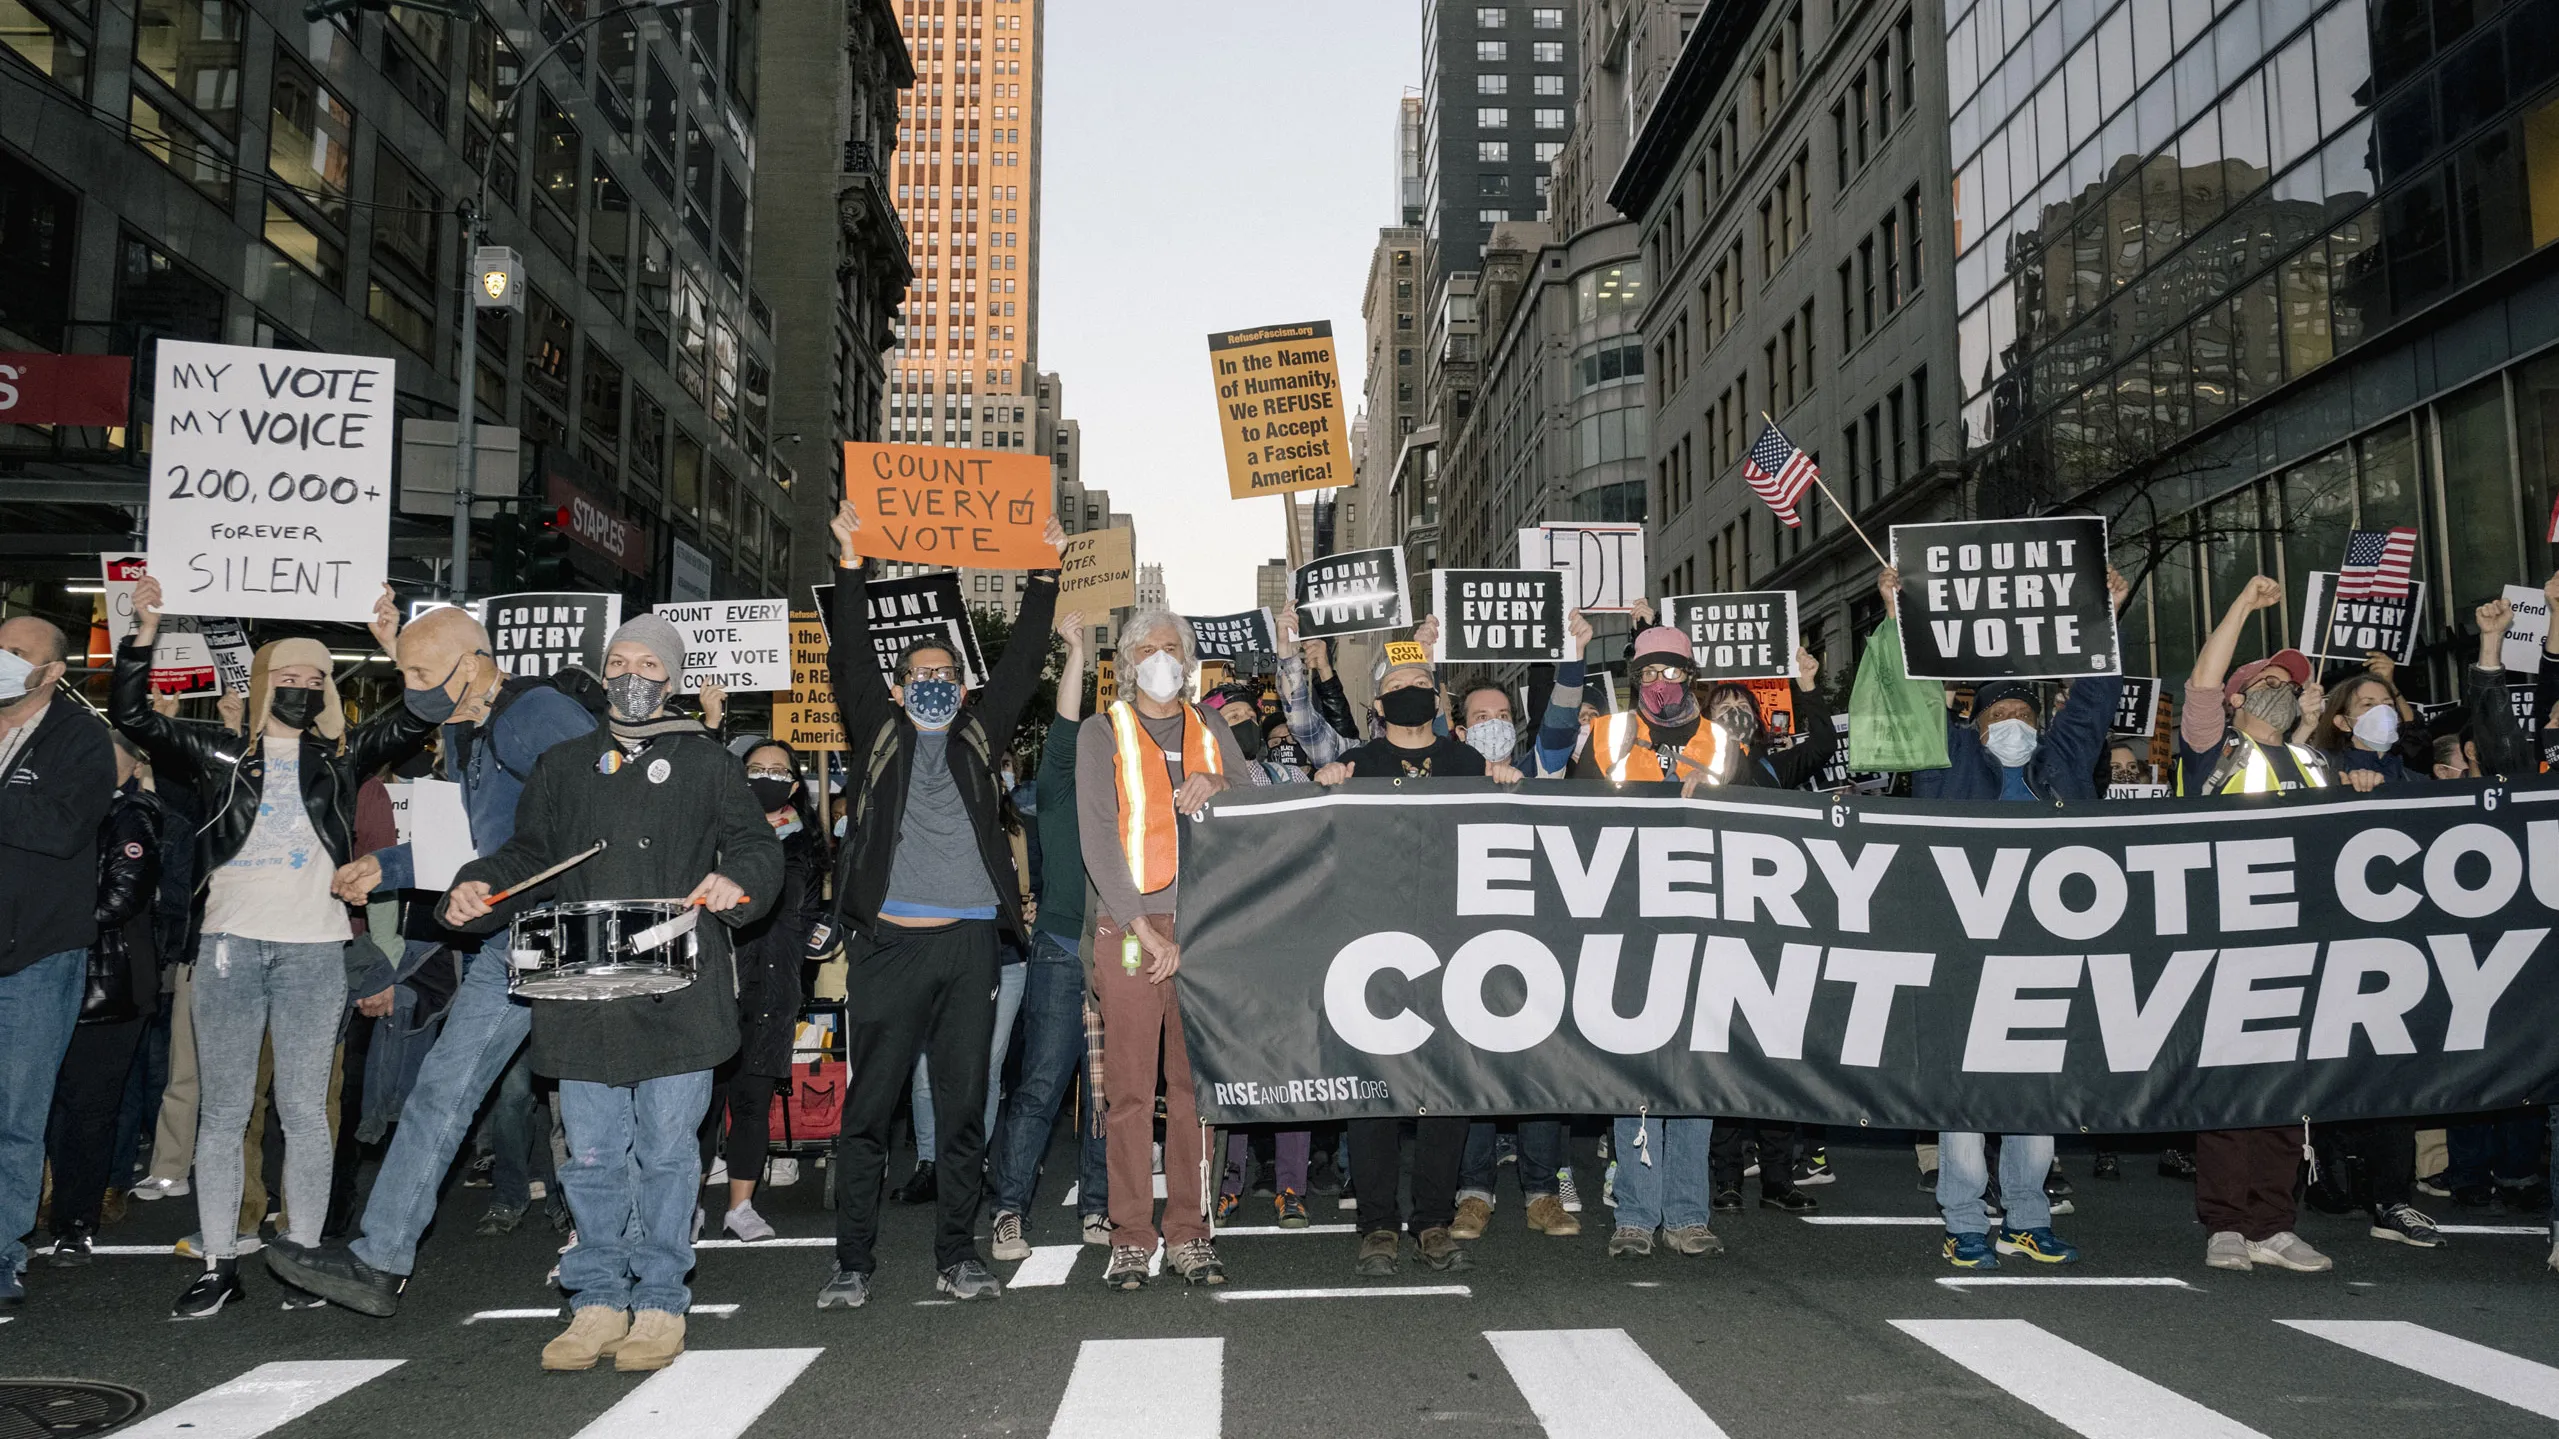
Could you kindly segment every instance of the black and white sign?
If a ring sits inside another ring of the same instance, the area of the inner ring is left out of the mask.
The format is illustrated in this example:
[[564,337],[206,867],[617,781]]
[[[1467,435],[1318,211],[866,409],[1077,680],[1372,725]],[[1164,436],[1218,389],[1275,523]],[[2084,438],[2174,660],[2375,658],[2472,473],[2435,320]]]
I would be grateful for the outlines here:
[[1799,640],[1795,591],[1783,590],[1666,597],[1660,611],[1660,623],[1683,631],[1690,641],[1697,678],[1702,681],[1757,678],[1794,679]]
[[395,363],[388,359],[161,340],[156,345],[152,460],[148,514],[149,569],[164,585],[166,613],[361,622],[369,616],[387,573],[392,464],[399,440],[394,415]]
[[606,649],[621,620],[621,595],[608,593],[565,593],[531,592],[489,597],[472,607],[489,633],[497,665],[511,675],[549,675],[567,667],[582,668],[599,677],[603,675]]
[[1193,629],[1199,658],[1255,662],[1276,655],[1277,647],[1273,617],[1267,606],[1231,615],[1186,617]]
[[2162,682],[2159,678],[2126,676],[2120,689],[2116,714],[2110,722],[2109,734],[2116,737],[2149,738],[2156,732]]
[[1565,627],[1567,576],[1550,570],[1436,570],[1432,571],[1433,612],[1440,620],[1433,662],[1552,662],[1564,659],[1568,642]]
[[2502,590],[2511,610],[2511,620],[2502,642],[2502,662],[2506,671],[2537,675],[2542,665],[2550,623],[2550,605],[2547,595],[2540,589],[2531,586],[2509,585]]
[[[958,572],[946,570],[866,583],[868,630],[875,659],[884,678],[896,685],[898,661],[913,644],[930,639],[959,654],[968,689],[983,685],[988,671],[962,594]],[[812,586],[821,625],[832,625],[834,584]]]
[[1413,624],[1402,548],[1384,548],[1346,552],[1313,560],[1292,573],[1292,596],[1297,610],[1299,638],[1311,639],[1403,628]]
[[2174,1132],[2499,1109],[2559,1098],[2559,986],[2549,874],[2559,873],[2559,794],[2473,783],[2424,785],[2421,799],[2336,789],[2240,807],[2215,799],[2043,808],[1728,791],[1685,803],[1665,784],[1640,799],[1595,782],[1549,781],[1509,794],[1481,781],[1438,781],[1427,796],[1359,780],[1322,793],[1229,790],[1184,837],[1181,1001],[1204,1119],[1293,1125],[1362,1115],[1570,1113],[1745,1116],[1865,1127],[2027,1133]]
[[1553,569],[1566,575],[1566,608],[1588,612],[1625,611],[1644,593],[1646,566],[1643,525],[1623,522],[1554,522],[1518,531],[1522,568]]
[[2426,581],[2413,581],[2405,596],[2373,595],[2342,599],[2336,595],[2336,574],[2314,571],[2308,575],[2299,648],[2314,659],[2363,664],[2372,650],[2380,652],[2403,664],[2411,661],[2425,612]]
[[658,605],[653,612],[673,623],[686,638],[687,657],[681,692],[693,694],[715,679],[730,693],[787,691],[793,688],[789,618],[786,600],[708,601]]
[[1892,526],[1889,544],[1902,585],[1896,609],[1907,674],[1912,678],[1967,681],[2007,678],[2063,678],[2121,672],[2116,620],[2106,581],[2108,558],[2105,520],[2091,517],[2049,518]]
[[2171,787],[2165,783],[2142,782],[2138,783],[2111,783],[2106,786],[2104,797],[2109,800],[2148,800],[2169,798],[2171,794]]

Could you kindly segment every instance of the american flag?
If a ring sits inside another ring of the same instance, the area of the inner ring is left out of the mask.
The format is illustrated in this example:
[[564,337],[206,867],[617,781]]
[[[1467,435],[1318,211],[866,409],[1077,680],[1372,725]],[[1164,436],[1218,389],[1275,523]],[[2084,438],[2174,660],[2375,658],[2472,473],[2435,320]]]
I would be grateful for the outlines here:
[[1788,527],[1798,527],[1801,521],[1793,506],[1818,476],[1812,457],[1794,444],[1772,420],[1753,444],[1746,458],[1744,473],[1747,483]]
[[2411,571],[2417,547],[2417,532],[2413,527],[2402,526],[2387,530],[2353,530],[2338,575],[2336,592],[2339,599],[2409,596],[2411,585]]

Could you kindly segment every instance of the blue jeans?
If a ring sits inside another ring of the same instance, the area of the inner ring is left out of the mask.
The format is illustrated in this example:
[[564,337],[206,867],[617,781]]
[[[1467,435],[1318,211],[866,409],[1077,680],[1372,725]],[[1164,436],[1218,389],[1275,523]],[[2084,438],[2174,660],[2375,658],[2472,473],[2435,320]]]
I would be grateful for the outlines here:
[[[1559,1193],[1557,1172],[1567,1164],[1564,1128],[1561,1120],[1522,1119],[1516,1122],[1518,1180],[1524,1200]],[[1492,1203],[1499,1161],[1496,1145],[1497,1125],[1490,1120],[1470,1124],[1460,1170],[1458,1198],[1476,1197]]]
[[[983,1133],[993,1137],[1002,1096],[1002,1076],[1013,1027],[1025,992],[1027,963],[1019,959],[1000,964],[985,1106]],[[927,1066],[929,1054],[919,1055],[913,1070],[911,1110],[919,1165],[931,1166],[938,1157],[935,1122]]]
[[693,1264],[691,1230],[703,1174],[697,1131],[711,1099],[713,1072],[704,1070],[654,1078],[626,1087],[563,1079],[557,1091],[570,1152],[559,1176],[577,1227],[577,1243],[560,1258],[560,1283],[573,1308],[601,1306],[618,1310],[655,1310],[680,1316],[689,1308],[690,1292],[684,1281]]
[[1713,1120],[1709,1118],[1641,1119],[1621,1116],[1615,1122],[1611,1156],[1615,1163],[1615,1227],[1647,1230],[1704,1227],[1710,1225],[1710,1160]]
[[289,944],[221,934],[202,935],[192,986],[192,1011],[200,1086],[195,1192],[201,1232],[208,1260],[235,1259],[245,1175],[243,1144],[257,1096],[262,1040],[273,1050],[271,1095],[285,1136],[284,1205],[292,1244],[318,1245],[328,1207],[335,1148],[328,1110],[336,1047],[349,1011],[343,941]]
[[[1975,1132],[1940,1132],[1937,1198],[1949,1234],[1988,1234],[1990,1222],[1982,1199],[1989,1179],[1984,1135]],[[2049,1228],[2051,1220],[2050,1204],[2043,1187],[2053,1162],[2054,1144],[2050,1136],[2005,1135],[2002,1139],[1999,1178],[2004,1227],[2013,1230]]]
[[0,980],[0,1107],[0,1273],[14,1274],[26,1268],[27,1252],[20,1238],[33,1228],[45,1161],[45,1140],[56,1078],[76,1024],[84,980],[85,950],[75,949],[53,953]]
[[543,1111],[537,1124],[529,1046],[520,1051],[501,1077],[487,1122],[492,1151],[492,1204],[521,1212],[531,1206],[530,1183],[538,1179],[550,1187],[554,1169],[549,1111]]
[[[1048,933],[1038,933],[1028,964],[1006,968],[1026,971],[1022,992],[1025,1050],[1018,1087],[993,1150],[993,1203],[997,1212],[1027,1213],[1033,1197],[1040,1164],[1048,1150],[1054,1125],[1069,1084],[1085,1071],[1086,1037],[1083,1019],[1084,971],[1074,943]],[[1104,1140],[1089,1121],[1081,1126],[1078,1206],[1085,1215],[1108,1211]],[[1082,1111],[1088,1120],[1092,1112],[1089,1090]]]
[[484,1097],[529,1035],[530,1007],[509,997],[506,987],[506,932],[500,931],[469,958],[440,1032],[420,1067],[371,1190],[362,1221],[363,1235],[351,1247],[370,1267],[399,1275],[411,1274],[420,1237],[434,1216],[437,1193]]

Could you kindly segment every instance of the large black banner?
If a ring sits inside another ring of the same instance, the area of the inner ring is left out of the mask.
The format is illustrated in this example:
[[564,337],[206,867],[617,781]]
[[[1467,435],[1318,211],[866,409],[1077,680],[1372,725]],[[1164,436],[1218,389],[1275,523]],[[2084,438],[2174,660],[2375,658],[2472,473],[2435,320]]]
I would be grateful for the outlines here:
[[1891,526],[1889,545],[1902,584],[1896,612],[1908,676],[1965,682],[2007,678],[2061,678],[2121,672],[2116,616],[2107,586],[2107,523],[2091,516]]
[[1671,787],[1546,782],[1507,792],[1476,781],[1413,787],[1357,780],[1321,795],[1231,791],[1184,834],[1181,885],[1183,1015],[1204,1115],[1237,1124],[1428,1112],[1751,1116],[1860,1126],[2040,1133],[2174,1131],[2471,1111],[2559,1098],[2559,964],[2547,943],[2559,897],[2559,792],[2447,783],[2398,800],[2352,794],[2045,807],[1792,795],[1681,800]]

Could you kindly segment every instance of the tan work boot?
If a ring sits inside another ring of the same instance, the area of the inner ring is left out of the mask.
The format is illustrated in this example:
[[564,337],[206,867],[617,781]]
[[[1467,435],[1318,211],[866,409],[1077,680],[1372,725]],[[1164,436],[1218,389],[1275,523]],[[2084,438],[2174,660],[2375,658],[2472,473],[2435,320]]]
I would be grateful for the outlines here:
[[664,1369],[683,1352],[686,1321],[683,1315],[656,1310],[641,1310],[635,1315],[628,1337],[621,1342],[614,1365],[619,1372],[640,1372]]
[[1447,1229],[1452,1238],[1469,1241],[1480,1239],[1491,1221],[1492,1205],[1483,1198],[1470,1195],[1460,1200],[1455,1211],[1455,1217]]
[[1552,1236],[1562,1237],[1578,1235],[1581,1231],[1581,1224],[1577,1217],[1565,1209],[1559,1196],[1552,1194],[1542,1194],[1531,1199],[1526,1208],[1526,1222],[1532,1230]]
[[631,1328],[629,1316],[620,1310],[596,1304],[576,1309],[569,1328],[549,1342],[542,1351],[541,1367],[550,1372],[579,1372],[592,1369],[600,1358],[613,1355]]

